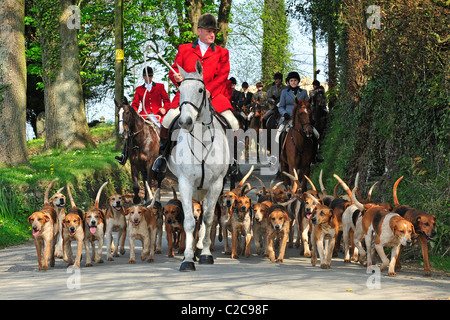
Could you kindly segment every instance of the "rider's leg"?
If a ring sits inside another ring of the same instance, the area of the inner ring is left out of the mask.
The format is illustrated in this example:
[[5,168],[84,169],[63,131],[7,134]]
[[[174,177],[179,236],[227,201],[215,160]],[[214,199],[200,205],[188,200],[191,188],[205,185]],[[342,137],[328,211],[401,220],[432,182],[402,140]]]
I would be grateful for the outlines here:
[[221,113],[222,116],[226,118],[232,129],[232,130],[236,131],[239,130],[239,123],[235,116],[234,115],[231,110],[227,109]]
[[169,129],[173,120],[180,114],[179,108],[173,108],[168,111],[163,120],[161,124],[160,133],[160,139],[159,154],[154,163],[152,167],[152,170],[158,173],[164,173],[167,168],[167,160],[166,158],[168,154],[170,147],[170,142]]
[[324,161],[324,159],[321,154],[320,150],[320,146],[319,142],[320,136],[319,132],[317,131],[315,127],[313,127],[314,137],[314,141],[316,146],[315,155],[314,153],[313,163],[320,163]]
[[[234,115],[231,110],[228,109],[224,111],[221,114],[228,122],[230,125],[232,130],[235,131],[239,130],[239,123],[235,116]],[[236,175],[240,172],[239,171],[237,165],[237,161],[233,155],[233,163],[231,169],[231,174]],[[234,150],[234,149],[235,148],[231,149]]]

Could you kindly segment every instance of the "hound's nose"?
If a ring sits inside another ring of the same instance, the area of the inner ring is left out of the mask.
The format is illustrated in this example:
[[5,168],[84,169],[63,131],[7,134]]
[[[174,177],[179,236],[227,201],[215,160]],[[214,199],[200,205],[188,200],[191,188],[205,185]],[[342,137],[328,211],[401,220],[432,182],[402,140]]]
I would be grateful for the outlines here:
[[413,241],[409,240],[406,242],[406,245],[407,247],[411,246],[412,242]]

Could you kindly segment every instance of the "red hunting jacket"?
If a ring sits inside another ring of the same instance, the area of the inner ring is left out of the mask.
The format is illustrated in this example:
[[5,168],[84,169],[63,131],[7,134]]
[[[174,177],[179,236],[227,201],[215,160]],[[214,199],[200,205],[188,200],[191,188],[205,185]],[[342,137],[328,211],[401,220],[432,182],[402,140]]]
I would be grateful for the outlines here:
[[[203,79],[207,90],[210,91],[212,104],[218,113],[220,113],[228,109],[232,110],[231,99],[232,95],[231,82],[228,78],[230,67],[228,50],[214,44],[210,46],[202,57],[199,45],[197,41],[193,43],[180,45],[173,65],[173,69],[178,72],[178,65],[189,73],[195,72],[195,65],[198,59],[202,63],[203,69]],[[179,91],[172,101],[171,108],[175,108],[179,106]],[[173,72],[169,71],[169,76],[172,82],[178,87],[180,84],[175,81]]]
[[166,91],[163,84],[152,82],[152,88],[149,92],[144,85],[140,86],[136,88],[135,95],[132,103],[132,107],[137,111],[139,110],[139,105],[143,104],[144,94],[145,96],[145,108],[147,113],[142,109],[139,114],[145,117],[146,115],[152,113],[156,115],[160,115],[162,120],[163,116],[158,109],[163,108],[167,111],[170,109],[170,100]]

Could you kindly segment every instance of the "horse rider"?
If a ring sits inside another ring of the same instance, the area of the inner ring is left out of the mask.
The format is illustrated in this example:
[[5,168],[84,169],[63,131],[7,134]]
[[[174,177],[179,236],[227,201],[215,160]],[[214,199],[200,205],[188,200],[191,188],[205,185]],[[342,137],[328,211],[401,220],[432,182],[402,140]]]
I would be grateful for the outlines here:
[[243,90],[240,94],[240,96],[238,102],[238,106],[240,109],[242,111],[247,115],[252,104],[253,94],[248,90],[249,86],[248,82],[243,82],[242,85],[242,90]]
[[[170,105],[170,100],[163,84],[153,82],[153,69],[149,66],[143,69],[144,85],[136,87],[134,98],[131,105],[144,119],[148,117],[159,126],[160,123]],[[124,165],[128,158],[128,139],[124,139],[123,151],[121,155],[115,157],[115,160]]]
[[263,118],[263,123],[264,127],[266,127],[266,123],[268,118],[273,114],[278,112],[277,105],[279,103],[281,94],[282,91],[288,87],[283,84],[283,75],[279,72],[278,72],[274,74],[273,79],[274,80],[273,84],[269,89],[267,92],[267,97],[268,101],[269,109],[265,114]]
[[[228,79],[230,69],[229,54],[228,50],[214,44],[217,31],[219,30],[215,16],[206,13],[200,16],[197,29],[198,38],[194,43],[180,45],[172,68],[178,72],[178,65],[188,73],[196,72],[195,66],[198,59],[201,61],[203,69],[203,80],[205,84],[206,93],[216,111],[226,119],[233,130],[239,130],[239,124],[232,111],[231,98],[232,94],[231,87],[231,83]],[[177,118],[180,113],[179,103],[180,97],[179,91],[174,98],[170,107],[161,124],[160,135],[160,144],[159,155],[153,165],[152,170],[158,173],[164,173],[167,168],[167,162],[166,158],[170,150],[170,140],[169,129],[172,122]],[[169,78],[178,88],[183,80],[182,74],[169,71]]]
[[[307,91],[299,87],[300,79],[298,72],[293,71],[288,74],[286,81],[288,83],[288,87],[282,91],[280,98],[280,102],[278,106],[278,110],[281,115],[279,122],[279,126],[275,140],[278,142],[280,134],[285,130],[288,120],[292,119],[292,115],[295,105],[295,99],[309,101],[309,99]],[[318,143],[319,135],[317,130],[313,126],[315,144],[317,145],[317,151],[319,147]],[[313,162],[323,162],[323,160],[316,151],[316,156]]]
[[255,112],[257,107],[259,108],[260,112],[264,114],[267,110],[268,112],[267,92],[263,91],[263,83],[259,80],[256,84],[257,92],[254,93],[252,97],[252,102],[253,106],[251,110],[251,112],[248,116],[248,120],[251,120],[251,118]]
[[257,91],[253,96],[253,102],[260,106],[261,110],[264,111],[268,111],[269,106],[268,105],[268,97],[267,92],[263,91],[263,83],[260,81],[259,80],[256,84]]
[[[310,91],[309,94],[311,106],[313,112],[313,116],[315,114],[314,109],[320,106],[317,106],[317,95],[320,93],[325,95],[325,89],[320,83],[318,80],[314,80],[312,84],[313,86],[313,90]],[[328,112],[328,111],[325,104],[323,111]],[[312,119],[315,120],[317,119]]]
[[237,106],[240,94],[240,91],[237,90],[236,87],[237,82],[235,78],[233,77],[232,76],[229,80],[231,81],[232,95],[231,103],[235,111],[237,111]]
[[280,97],[280,101],[278,106],[278,110],[281,115],[281,117],[279,121],[279,125],[283,124],[284,121],[291,119],[293,110],[295,106],[295,99],[308,101],[309,99],[307,91],[299,87],[300,79],[298,72],[293,71],[288,74],[286,81],[288,83],[288,87],[282,91]]

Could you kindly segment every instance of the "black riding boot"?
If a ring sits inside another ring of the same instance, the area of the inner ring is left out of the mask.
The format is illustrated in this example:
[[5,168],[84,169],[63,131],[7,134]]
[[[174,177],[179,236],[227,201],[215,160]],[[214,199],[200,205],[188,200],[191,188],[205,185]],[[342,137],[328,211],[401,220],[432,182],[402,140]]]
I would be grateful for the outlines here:
[[151,169],[157,173],[165,173],[167,169],[167,160],[166,158],[170,148],[170,140],[168,136],[168,130],[167,128],[161,127],[160,135],[160,139],[159,154],[154,163]]
[[123,148],[122,154],[119,156],[115,156],[115,160],[119,162],[121,165],[125,165],[128,158],[128,143],[127,139],[124,139]]

